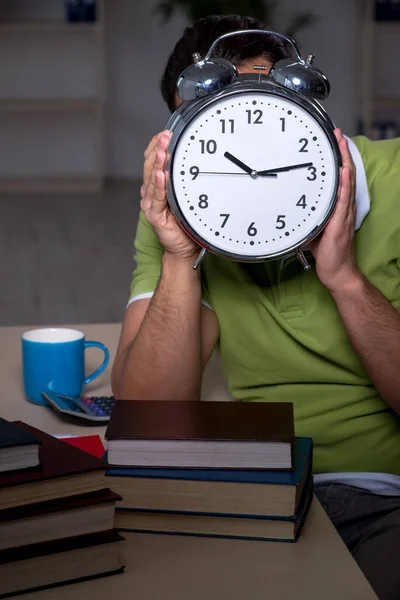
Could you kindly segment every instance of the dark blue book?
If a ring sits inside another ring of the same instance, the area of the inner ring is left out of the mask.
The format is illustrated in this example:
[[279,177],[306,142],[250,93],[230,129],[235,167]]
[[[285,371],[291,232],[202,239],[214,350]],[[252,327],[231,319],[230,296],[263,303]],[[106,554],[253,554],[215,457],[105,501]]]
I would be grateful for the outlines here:
[[227,538],[267,541],[296,542],[298,539],[308,513],[313,497],[313,484],[312,475],[310,475],[303,490],[296,512],[292,517],[256,516],[241,516],[224,514],[216,515],[210,515],[202,513],[190,513],[166,511],[156,511],[129,509],[116,509],[115,526],[119,531],[130,531],[148,533]]
[[0,472],[12,471],[26,469],[38,466],[40,462],[39,455],[39,448],[41,441],[32,433],[23,429],[16,424],[8,421],[0,417]]
[[192,469],[146,468],[122,468],[112,467],[106,471],[106,475],[113,478],[108,487],[123,497],[120,508],[162,511],[171,511],[215,514],[290,517],[295,514],[306,482],[312,470],[312,456],[313,446],[311,438],[296,437],[293,447],[293,471],[283,470]]

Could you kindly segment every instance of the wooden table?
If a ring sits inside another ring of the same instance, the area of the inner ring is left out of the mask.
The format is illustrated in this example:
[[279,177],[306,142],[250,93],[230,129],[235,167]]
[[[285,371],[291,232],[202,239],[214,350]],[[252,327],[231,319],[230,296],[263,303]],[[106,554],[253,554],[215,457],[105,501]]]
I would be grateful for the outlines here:
[[[132,600],[245,600],[321,600],[377,600],[374,593],[320,505],[315,498],[298,544],[198,538],[192,537],[127,533],[121,547],[126,567],[125,574],[29,594],[24,597],[34,600],[74,600],[79,597],[88,600]],[[24,397],[21,380],[20,336],[27,328],[0,328],[0,416],[10,420],[22,420],[49,433],[98,433],[103,436],[106,427],[86,427],[63,422],[51,409],[30,404]],[[115,324],[73,326],[84,332],[87,339],[95,339],[107,344],[113,361],[118,340],[120,326]],[[210,367],[203,397],[229,399],[228,394],[218,373],[219,362],[215,358]],[[89,394],[110,394],[110,366],[106,372],[84,390]],[[102,357],[94,352],[88,355],[88,371],[92,369]]]

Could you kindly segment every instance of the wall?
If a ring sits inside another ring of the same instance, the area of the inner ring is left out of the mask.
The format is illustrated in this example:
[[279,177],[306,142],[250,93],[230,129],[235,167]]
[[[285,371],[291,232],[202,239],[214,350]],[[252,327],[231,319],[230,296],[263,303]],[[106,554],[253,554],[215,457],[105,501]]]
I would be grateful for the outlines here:
[[106,26],[107,112],[107,168],[109,175],[125,177],[141,177],[143,153],[152,136],[164,128],[169,116],[169,112],[161,97],[158,85],[165,61],[185,26],[184,19],[177,19],[166,25],[160,26],[160,18],[153,13],[154,0],[149,1],[133,0],[106,0]]
[[[175,19],[167,25],[160,25],[159,19],[151,12],[155,2],[148,2],[132,0],[106,0],[108,101],[108,135],[107,168],[111,175],[126,177],[141,177],[143,151],[152,135],[164,127],[169,114],[161,98],[158,86],[159,78],[168,55],[184,27],[184,19]],[[301,0],[301,10],[311,10],[320,16],[319,21],[299,36],[303,54],[312,53],[316,55],[316,65],[324,70],[331,81],[332,92],[326,106],[334,120],[349,135],[355,134],[357,114],[357,90],[354,82],[356,67],[356,42],[355,38],[358,0]],[[280,8],[275,26],[283,28],[286,22],[285,15],[300,11],[298,0],[279,0]]]
[[331,95],[324,105],[337,126],[341,127],[346,134],[351,135],[356,134],[358,92],[357,79],[358,41],[358,25],[361,13],[359,0],[301,0],[280,0],[279,22],[283,24],[285,20],[283,15],[301,11],[311,12],[317,16],[318,20],[310,27],[301,31],[298,37],[298,42],[301,47],[302,55],[313,54],[317,55],[314,64],[326,74],[331,84]]
[[[161,25],[159,16],[154,14],[154,6],[157,0],[105,0],[106,45],[107,131],[107,145],[106,168],[109,175],[118,177],[141,178],[143,152],[152,135],[165,126],[169,113],[161,98],[158,86],[161,73],[168,56],[185,25],[184,18],[177,18],[165,25]],[[320,16],[319,21],[299,35],[303,53],[316,53],[316,64],[326,72],[332,84],[332,94],[326,106],[335,121],[351,136],[356,130],[357,108],[357,87],[355,79],[358,56],[356,39],[357,7],[363,0],[279,0],[280,9],[275,26],[284,30],[286,15],[309,8]],[[68,143],[48,157],[44,145],[38,144],[34,161],[24,159],[24,153],[18,150],[8,153],[7,163],[3,159],[3,170],[9,173],[33,170],[36,163],[50,163],[57,158],[59,165],[67,165],[73,160],[88,169],[89,154],[83,144],[78,144],[79,153],[75,151],[74,136]],[[78,38],[72,38],[76,53],[82,58],[72,62],[80,68],[70,70],[74,77],[74,89],[79,89],[84,95],[86,83],[91,77],[81,77],[82,73],[89,75],[83,59],[89,53],[78,45]],[[63,0],[35,0],[35,10],[30,17],[62,17]],[[4,50],[0,64],[3,79],[7,84],[7,72],[15,77],[15,72],[21,72],[20,82],[26,83],[25,71],[20,69],[19,52],[13,52],[14,60],[8,58]],[[32,10],[33,4],[30,0],[6,0],[6,4],[16,9],[21,5]],[[37,56],[44,56],[41,67],[45,70],[52,62],[52,55],[44,50]],[[13,151],[14,146],[12,134],[5,128],[4,134],[6,146]],[[39,80],[30,82],[29,94],[35,96],[35,84],[39,93],[44,92]],[[57,44],[69,44],[67,55],[71,48],[71,39],[59,37]],[[48,40],[35,37],[35,45],[45,44]],[[3,87],[6,94],[10,90],[8,84]]]

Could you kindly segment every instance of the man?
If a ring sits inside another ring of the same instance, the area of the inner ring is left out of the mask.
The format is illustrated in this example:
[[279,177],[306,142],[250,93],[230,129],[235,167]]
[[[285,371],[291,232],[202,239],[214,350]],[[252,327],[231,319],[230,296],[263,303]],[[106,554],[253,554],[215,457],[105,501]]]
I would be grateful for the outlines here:
[[[349,141],[338,128],[335,132],[342,158],[341,181],[337,209],[321,235],[310,244],[314,268],[306,273],[296,260],[252,265],[237,263],[209,254],[198,273],[191,268],[200,248],[184,233],[169,210],[166,199],[164,166],[171,132],[163,131],[152,139],[145,153],[140,220],[135,243],[137,264],[113,372],[113,388],[116,398],[187,399],[200,398],[202,372],[214,348],[219,350],[232,396],[241,401],[294,401],[297,435],[311,436],[315,442],[315,492],[381,599],[400,598],[400,571],[397,564],[400,547],[400,290],[399,180],[400,140],[373,142],[361,137]],[[162,93],[172,112],[180,103],[175,84],[179,75],[192,61],[194,51],[204,56],[212,42],[221,34],[239,29],[266,28],[261,22],[242,17],[209,17],[186,29],[169,58],[162,81]],[[224,40],[217,48],[217,54],[233,62],[240,72],[252,71],[253,64],[270,66],[288,53],[278,38],[250,35]]]

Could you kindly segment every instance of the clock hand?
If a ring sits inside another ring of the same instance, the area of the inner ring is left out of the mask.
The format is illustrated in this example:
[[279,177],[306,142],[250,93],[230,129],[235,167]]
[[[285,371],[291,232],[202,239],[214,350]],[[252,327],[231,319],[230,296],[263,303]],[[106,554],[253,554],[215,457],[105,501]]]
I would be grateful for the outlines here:
[[296,169],[304,168],[313,166],[313,162],[308,162],[310,163],[305,163],[287,166],[274,169],[270,169],[258,172],[258,175],[262,176],[266,176],[272,174],[270,173],[287,172]]
[[[248,173],[229,172],[206,172],[199,171],[198,175],[203,174],[210,174],[227,175],[231,175],[246,176],[247,174]],[[273,177],[277,177],[277,174],[275,173],[269,173],[264,176]]]
[[248,174],[254,178],[258,177],[258,172],[252,169],[244,163],[228,152],[224,152],[224,157],[225,157],[232,162],[242,169]]

